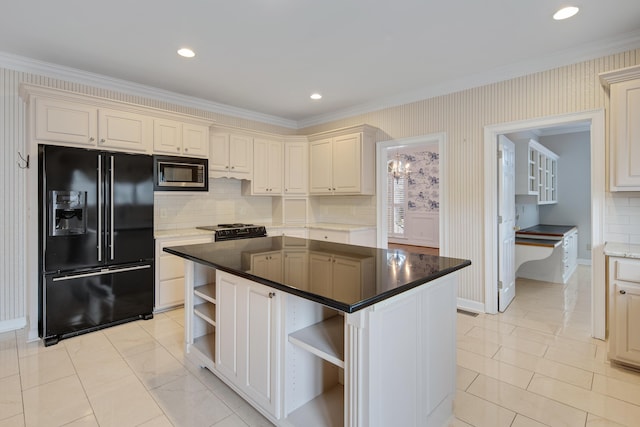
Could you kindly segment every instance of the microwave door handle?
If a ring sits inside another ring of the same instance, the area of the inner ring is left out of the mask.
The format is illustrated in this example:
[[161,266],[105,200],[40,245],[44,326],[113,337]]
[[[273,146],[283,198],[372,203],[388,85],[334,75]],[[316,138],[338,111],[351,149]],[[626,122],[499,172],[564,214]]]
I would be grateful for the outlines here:
[[103,202],[102,193],[103,189],[102,176],[102,155],[97,155],[97,189],[98,199],[97,208],[98,212],[97,235],[97,249],[98,261],[102,261],[102,214]]
[[115,243],[114,242],[114,180],[114,156],[110,156],[110,230],[109,234],[110,238],[110,259],[113,260],[114,258]]

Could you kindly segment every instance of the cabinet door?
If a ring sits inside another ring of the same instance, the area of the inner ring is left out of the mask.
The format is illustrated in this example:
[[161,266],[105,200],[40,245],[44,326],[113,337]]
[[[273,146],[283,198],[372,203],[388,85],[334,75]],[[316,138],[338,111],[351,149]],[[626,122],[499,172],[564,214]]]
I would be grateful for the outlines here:
[[246,308],[242,322],[243,330],[241,334],[244,338],[243,348],[246,348],[246,371],[243,376],[243,390],[259,404],[271,413],[275,415],[277,394],[277,333],[278,327],[277,304],[277,293],[271,288],[257,284],[249,283],[245,296]]
[[283,152],[282,143],[278,141],[268,141],[268,148],[267,156],[268,160],[268,180],[269,194],[280,195],[282,192],[283,170],[282,166],[283,164]]
[[332,256],[330,255],[319,253],[311,253],[309,256],[309,283],[310,291],[325,296],[331,296],[333,287]]
[[332,164],[333,158],[332,154],[333,146],[331,139],[310,142],[309,151],[310,164],[309,183],[309,191],[313,194],[329,194],[333,192],[333,177],[332,172],[333,166]]
[[216,369],[229,379],[235,382],[238,382],[238,366],[239,362],[238,343],[238,339],[242,339],[238,334],[238,310],[241,299],[242,286],[240,277],[218,272],[216,279],[216,335],[215,337],[216,343],[215,347],[216,351]]
[[115,110],[107,109],[100,109],[98,112],[98,126],[99,138],[98,143],[99,147],[109,149],[114,148],[128,151],[141,152],[147,152],[151,151],[152,128],[152,121],[149,117],[138,114]]
[[611,146],[612,150],[611,163],[611,191],[640,191],[640,79],[611,84]]
[[230,135],[229,152],[229,163],[230,171],[235,174],[244,174],[248,176],[251,174],[253,166],[253,141],[251,137],[236,135]]
[[210,171],[229,172],[229,152],[230,134],[212,134],[210,137],[210,146],[209,167]]
[[615,340],[610,344],[615,346],[616,358],[629,363],[640,365],[640,285],[620,283],[618,281],[615,285],[613,298],[615,299],[614,304]]
[[269,141],[262,139],[255,139],[253,145],[253,151],[254,161],[253,172],[252,189],[254,194],[269,194]]
[[35,139],[42,140],[69,143],[87,146],[96,146],[97,132],[97,108],[86,105],[72,103],[44,98],[36,98],[35,103]]
[[205,126],[196,125],[185,123],[182,126],[182,139],[183,153],[187,156],[204,157],[208,157],[209,151],[209,128]]
[[361,290],[361,263],[356,260],[335,256],[333,260],[332,283],[333,281],[333,295],[335,299],[347,301],[355,301],[360,300]]
[[254,275],[278,282],[282,280],[282,257],[279,251],[275,251],[261,254],[256,254],[251,257],[251,267]]
[[284,193],[287,195],[304,195],[309,191],[307,190],[308,184],[308,143],[287,142],[284,146]]
[[334,138],[333,145],[333,160],[332,164],[333,170],[333,188],[336,193],[357,193],[361,191],[362,142],[362,138],[360,134],[353,134]]
[[165,153],[176,155],[182,155],[182,142],[181,123],[176,121],[159,119],[154,119],[154,125],[153,144],[154,152]]
[[304,290],[308,290],[308,272],[307,268],[308,262],[308,255],[305,251],[285,250],[283,266],[284,283]]

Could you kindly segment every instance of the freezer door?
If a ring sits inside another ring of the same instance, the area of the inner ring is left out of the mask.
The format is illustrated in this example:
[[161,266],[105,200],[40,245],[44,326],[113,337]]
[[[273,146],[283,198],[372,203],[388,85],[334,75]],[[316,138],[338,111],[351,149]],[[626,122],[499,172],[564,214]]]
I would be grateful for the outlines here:
[[107,263],[116,264],[135,262],[143,260],[150,260],[154,258],[153,211],[153,163],[152,156],[127,154],[108,153],[106,157],[106,197],[105,213],[107,234],[105,245]]
[[99,197],[101,159],[96,151],[54,146],[39,146],[40,198],[40,242],[43,265],[43,271],[48,272],[70,270],[99,265],[100,257]]
[[62,338],[75,335],[148,315],[153,312],[154,289],[153,262],[109,269],[98,269],[65,275],[44,275],[43,280],[44,286],[42,295],[41,318],[43,318],[41,336],[47,340]]

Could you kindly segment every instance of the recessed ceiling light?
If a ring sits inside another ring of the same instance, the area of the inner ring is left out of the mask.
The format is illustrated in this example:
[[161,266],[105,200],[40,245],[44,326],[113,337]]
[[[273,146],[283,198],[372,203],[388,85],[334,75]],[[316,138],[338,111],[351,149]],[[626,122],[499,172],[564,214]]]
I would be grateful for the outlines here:
[[320,100],[322,97],[323,96],[319,93],[314,93],[310,95],[310,98],[313,100]]
[[182,48],[177,51],[177,52],[179,55],[187,58],[191,58],[195,56],[195,55],[194,51],[188,48]]
[[580,8],[572,6],[568,6],[563,8],[559,10],[553,15],[553,19],[558,20],[563,20],[571,17],[577,14]]

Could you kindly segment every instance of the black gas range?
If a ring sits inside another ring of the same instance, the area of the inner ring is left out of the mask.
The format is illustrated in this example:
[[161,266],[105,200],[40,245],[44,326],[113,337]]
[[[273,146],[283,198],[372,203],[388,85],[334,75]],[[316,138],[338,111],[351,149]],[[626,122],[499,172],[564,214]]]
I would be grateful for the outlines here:
[[200,226],[195,228],[199,229],[213,231],[215,241],[233,240],[240,239],[263,237],[267,236],[266,228],[263,226],[251,224],[234,223],[232,224],[220,224],[212,226]]

